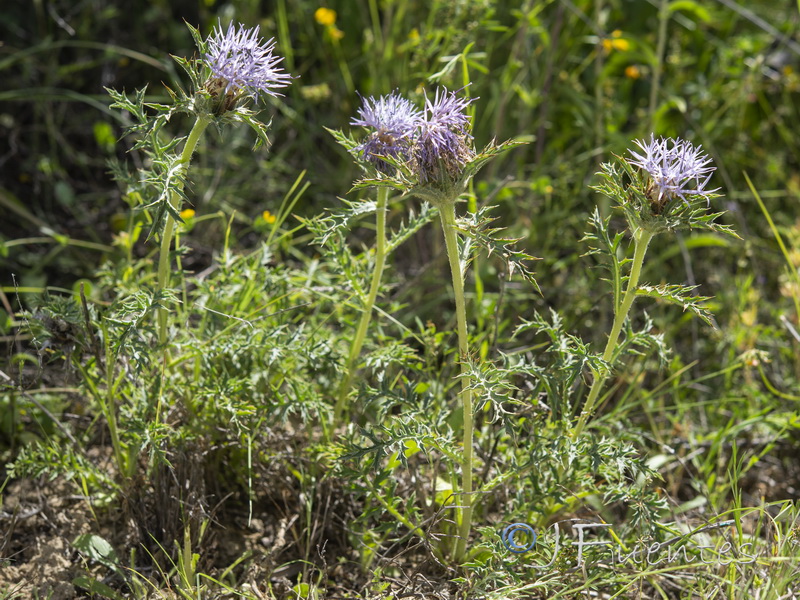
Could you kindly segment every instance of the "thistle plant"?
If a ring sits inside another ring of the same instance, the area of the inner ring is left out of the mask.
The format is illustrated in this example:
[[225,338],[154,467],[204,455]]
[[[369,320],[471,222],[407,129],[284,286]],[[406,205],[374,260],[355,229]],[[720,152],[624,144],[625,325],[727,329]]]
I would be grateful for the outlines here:
[[[170,250],[175,231],[175,223],[184,221],[180,216],[182,200],[186,198],[184,190],[191,159],[208,125],[215,122],[218,126],[234,122],[245,122],[254,129],[258,137],[256,146],[268,143],[266,125],[255,118],[255,113],[247,108],[248,101],[281,95],[275,90],[287,86],[292,78],[279,67],[282,58],[273,54],[275,43],[273,39],[264,42],[259,33],[259,27],[251,28],[230,24],[226,31],[220,24],[205,41],[196,29],[189,26],[200,53],[200,58],[190,60],[174,57],[191,78],[194,94],[188,95],[182,90],[168,90],[173,101],[172,105],[144,103],[144,90],[139,91],[132,100],[124,94],[108,89],[115,101],[112,105],[130,111],[140,122],[129,129],[144,136],[134,147],[145,149],[151,155],[154,168],[141,179],[157,191],[157,199],[143,207],[156,209],[152,233],[160,231],[160,249],[157,274],[156,297],[160,303],[169,287],[170,269]],[[177,113],[188,113],[195,117],[194,124],[178,156],[174,151],[181,141],[177,140],[165,145],[158,135],[170,117]],[[167,312],[163,305],[157,312],[159,343],[166,345]],[[155,109],[156,116],[149,115],[145,108]],[[119,168],[116,175],[129,180]]]
[[470,354],[464,288],[464,272],[459,251],[455,205],[467,182],[463,174],[465,166],[475,155],[469,130],[469,119],[464,111],[470,103],[470,99],[458,98],[455,93],[438,89],[433,101],[426,97],[425,110],[420,132],[413,149],[413,168],[419,182],[414,193],[430,200],[439,210],[450,268],[456,309],[459,357],[461,364],[461,389],[460,394],[463,418],[462,481],[461,513],[458,538],[454,558],[458,561],[463,558],[471,527],[473,503],[473,406],[468,361]]
[[[473,504],[473,405],[464,275],[470,247],[459,248],[459,232],[466,235],[476,244],[508,260],[510,273],[517,268],[532,281],[532,274],[525,269],[524,261],[532,257],[509,248],[513,240],[497,238],[495,229],[488,229],[485,210],[461,222],[456,218],[456,204],[477,171],[490,159],[519,143],[510,141],[497,145],[492,141],[479,154],[474,147],[469,118],[465,112],[472,100],[440,87],[431,100],[426,94],[423,110],[416,110],[412,104],[395,93],[377,100],[367,99],[353,123],[373,129],[362,143],[333,130],[333,136],[359,161],[369,166],[367,177],[355,183],[355,188],[378,188],[378,206],[376,264],[358,330],[350,351],[346,377],[337,400],[334,423],[345,413],[345,405],[355,366],[380,280],[384,251],[381,246],[386,226],[382,222],[387,192],[393,189],[405,196],[417,196],[438,210],[445,241],[455,298],[460,369],[460,403],[463,413],[463,445],[461,459],[462,484],[460,492],[458,538],[453,555],[456,561],[463,560],[471,527]],[[423,214],[431,216],[431,211],[423,208]]]
[[[639,283],[645,258],[650,242],[658,233],[688,229],[702,229],[737,236],[730,227],[714,222],[723,213],[711,213],[707,210],[719,189],[706,189],[715,168],[703,150],[682,139],[656,138],[651,135],[650,141],[634,141],[639,151],[629,150],[630,158],[617,157],[620,171],[614,163],[602,164],[600,175],[604,181],[596,189],[614,201],[624,214],[633,239],[634,251],[627,277],[622,276],[622,269],[628,262],[617,259],[617,252],[624,236],[621,232],[612,237],[608,229],[608,219],[602,219],[596,210],[590,222],[596,231],[584,238],[594,245],[592,253],[606,255],[612,275],[614,319],[602,357],[601,367],[592,368],[594,380],[572,435],[577,440],[593,412],[603,386],[625,344],[618,341],[636,296],[644,295],[669,301],[693,312],[708,323],[713,324],[702,302],[708,298],[692,295],[694,288],[680,285],[648,286]],[[621,286],[626,281],[624,295]]]
[[459,223],[456,216],[456,204],[474,175],[488,160],[518,143],[511,141],[498,145],[492,142],[479,153],[474,148],[470,120],[465,111],[473,100],[458,96],[456,92],[442,88],[437,90],[433,99],[425,96],[425,106],[417,135],[411,150],[411,160],[403,174],[411,184],[405,191],[430,202],[438,209],[450,268],[456,309],[461,388],[459,394],[463,415],[462,440],[460,512],[457,541],[453,557],[458,563],[464,559],[471,528],[473,508],[473,452],[474,424],[472,391],[474,387],[473,372],[471,368],[464,279],[468,251],[461,252],[459,246],[459,231],[471,236],[473,241],[488,248],[492,252],[501,246],[497,253],[510,262],[509,271],[513,271],[515,263],[525,273],[524,261],[513,262],[521,256],[505,247],[510,240],[493,237],[494,229],[486,235],[487,220],[480,212],[471,223]]
[[[351,121],[352,125],[364,127],[370,132],[363,142],[353,148],[355,156],[366,169],[378,173],[390,173],[396,168],[386,160],[407,161],[412,141],[420,120],[420,112],[412,103],[395,92],[377,99],[371,97],[364,99],[362,107],[358,109],[358,117]],[[389,187],[378,187],[376,206],[376,237],[375,260],[369,291],[363,301],[361,316],[351,345],[343,378],[334,410],[332,428],[336,427],[345,412],[347,399],[352,383],[355,366],[362,349],[379,289],[387,253],[386,234],[386,216],[388,201]]]

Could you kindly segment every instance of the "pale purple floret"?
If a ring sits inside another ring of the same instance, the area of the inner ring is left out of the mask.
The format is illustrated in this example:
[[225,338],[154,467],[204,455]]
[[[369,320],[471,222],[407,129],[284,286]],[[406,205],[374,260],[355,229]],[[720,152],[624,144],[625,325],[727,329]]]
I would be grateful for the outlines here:
[[372,97],[363,99],[363,106],[358,109],[358,117],[352,120],[350,124],[364,127],[373,130],[357,149],[366,160],[382,171],[390,170],[390,165],[382,157],[398,158],[405,161],[408,157],[408,152],[420,121],[421,113],[410,101],[394,92],[376,99]]
[[635,140],[635,144],[642,150],[643,154],[628,150],[632,157],[630,164],[640,167],[649,174],[653,192],[657,191],[658,197],[654,199],[660,206],[676,196],[688,205],[687,195],[702,196],[709,202],[709,196],[720,189],[705,190],[715,168],[711,158],[704,154],[701,146],[695,147],[688,141],[661,137],[657,139],[652,135],[650,142]]
[[455,92],[448,92],[447,88],[437,89],[433,102],[426,95],[425,108],[414,150],[414,156],[420,181],[424,183],[441,178],[443,169],[450,178],[456,178],[467,161],[475,156],[470,142],[472,138],[469,132],[469,118],[464,112],[472,101],[468,98],[459,98]]
[[232,22],[225,32],[219,24],[207,41],[207,53],[203,56],[212,73],[212,80],[215,85],[208,87],[212,93],[217,89],[224,89],[225,95],[232,94],[236,97],[247,95],[257,98],[263,94],[275,96],[281,95],[274,89],[285,87],[291,82],[292,77],[277,66],[284,58],[273,55],[275,44],[274,38],[264,42],[259,36],[259,27],[247,28],[240,24],[237,31]]

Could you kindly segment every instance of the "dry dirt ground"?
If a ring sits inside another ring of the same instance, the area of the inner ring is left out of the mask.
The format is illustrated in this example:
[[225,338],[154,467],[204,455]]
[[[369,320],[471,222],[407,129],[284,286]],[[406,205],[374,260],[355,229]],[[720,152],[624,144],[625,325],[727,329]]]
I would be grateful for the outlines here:
[[2,536],[2,558],[0,564],[0,593],[14,592],[18,598],[38,598],[54,600],[69,600],[78,596],[72,582],[79,572],[71,542],[80,535],[91,533],[93,518],[85,500],[75,495],[72,487],[62,482],[45,482],[37,483],[24,480],[11,484],[4,494],[0,525]]
[[[174,591],[178,576],[169,573],[177,561],[178,541],[184,539],[183,523],[189,522],[191,550],[199,554],[198,571],[217,577],[234,564],[225,582],[240,591],[247,591],[253,598],[295,598],[292,588],[299,581],[320,582],[328,597],[364,598],[374,587],[374,568],[365,570],[353,548],[352,524],[363,506],[331,477],[302,490],[291,470],[297,468],[298,447],[282,438],[284,457],[275,454],[254,472],[252,516],[247,499],[214,487],[202,477],[210,467],[195,457],[212,453],[174,454],[168,469],[157,470],[150,484],[135,486],[124,496],[116,496],[105,507],[99,505],[97,494],[91,504],[75,482],[44,477],[11,481],[3,492],[0,508],[0,600],[67,600],[94,597],[74,580],[88,576],[129,597],[130,589],[120,575],[75,547],[75,540],[81,535],[98,535],[115,549],[120,571],[131,577],[129,567],[134,564],[138,573],[154,582],[155,588],[142,580],[144,589],[151,590],[150,598],[179,598]],[[380,581],[386,593],[424,594],[428,598],[452,598],[453,586],[447,582],[456,574],[436,563],[417,538],[399,540],[388,553],[375,557],[374,564],[382,566]],[[110,448],[97,447],[86,451],[100,466],[113,472]],[[202,596],[209,599],[239,597],[233,594],[220,592]]]

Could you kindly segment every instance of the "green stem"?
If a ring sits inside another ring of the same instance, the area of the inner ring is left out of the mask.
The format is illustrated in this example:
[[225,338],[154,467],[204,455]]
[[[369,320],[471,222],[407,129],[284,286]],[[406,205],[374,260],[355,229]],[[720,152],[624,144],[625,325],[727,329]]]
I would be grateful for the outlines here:
[[331,430],[335,429],[345,414],[345,404],[351,388],[357,359],[360,355],[366,336],[372,313],[379,289],[386,258],[386,216],[389,188],[381,187],[378,191],[376,207],[376,250],[375,265],[369,290],[363,309],[355,337],[352,342],[346,368],[346,375],[340,387],[337,401],[335,406]]
[[471,393],[469,389],[468,364],[469,350],[463,275],[458,247],[455,206],[455,202],[448,202],[440,205],[440,215],[452,277],[457,319],[459,354],[461,365],[461,387],[460,396],[463,409],[463,439],[461,507],[461,515],[458,538],[454,559],[460,563],[466,552],[466,546],[470,532],[472,516],[472,495],[473,487],[472,474],[473,452],[473,411]]
[[14,392],[14,388],[10,388],[9,397],[9,425],[8,438],[10,441],[10,454],[12,458],[15,457],[16,449],[17,422],[16,413],[16,396]]
[[[116,418],[116,405],[114,397],[116,390],[114,383],[114,371],[115,357],[111,350],[111,346],[107,329],[104,322],[102,326],[104,344],[106,389],[104,396],[98,392],[97,397],[100,401],[101,409],[107,420],[114,454],[121,479],[126,479],[129,474],[129,465],[124,456]],[[102,368],[99,363],[96,368]]]
[[11,247],[19,245],[56,243],[65,246],[71,246],[101,251],[102,252],[111,252],[114,250],[112,246],[90,242],[70,239],[65,236],[56,234],[52,237],[43,237],[21,238],[5,242],[5,247]]
[[656,55],[656,62],[654,66],[649,106],[649,113],[651,129],[655,126],[654,120],[660,86],[660,81],[663,69],[664,54],[666,45],[667,27],[669,19],[669,0],[661,0],[659,12],[659,26]]
[[[168,212],[164,230],[162,234],[158,268],[158,278],[156,291],[160,292],[168,286],[169,281],[170,265],[169,254],[175,226],[175,221],[172,214]],[[205,129],[211,121],[199,116],[185,142],[179,163],[187,171],[192,156]],[[162,346],[166,343],[167,321],[167,310],[160,308],[157,315],[159,330],[159,341]],[[169,202],[172,209],[177,210],[179,198],[177,191],[170,193]]]
[[[604,89],[601,82],[604,63],[604,54],[602,50],[602,45],[598,45],[595,55],[595,128],[595,148],[602,148],[605,130],[604,125],[604,118],[603,95]],[[604,15],[605,11],[604,0],[595,0],[595,22],[599,24],[602,28],[605,23]],[[600,211],[604,214],[608,211]]]
[[[792,260],[783,239],[759,193],[754,186],[747,172],[743,172],[744,176],[751,192],[759,205],[780,248],[788,267],[789,274],[792,276],[798,289],[800,289],[800,276],[797,269],[794,268]],[[797,316],[800,320],[800,294],[794,292],[792,295],[795,306]]]
[[[617,342],[623,326],[635,298],[638,287],[638,283],[645,256],[650,242],[655,235],[640,228],[634,235],[634,255],[627,288],[623,299],[615,316],[611,331],[602,358],[606,363],[610,363],[617,347]],[[608,376],[607,372],[601,373],[597,372],[595,376],[593,383],[577,424],[572,434],[572,439],[576,440],[582,431],[595,406],[603,385]]]

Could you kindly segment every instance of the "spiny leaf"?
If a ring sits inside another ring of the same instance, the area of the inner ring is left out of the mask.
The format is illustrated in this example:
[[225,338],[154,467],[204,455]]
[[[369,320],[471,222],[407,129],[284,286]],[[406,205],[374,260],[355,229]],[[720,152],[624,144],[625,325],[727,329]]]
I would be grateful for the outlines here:
[[640,285],[635,293],[638,295],[661,299],[674,304],[681,306],[684,311],[689,310],[709,325],[715,327],[712,315],[703,304],[706,301],[711,297],[701,296],[692,296],[691,294],[696,288],[696,286],[685,286],[673,284],[666,284],[656,286]]
[[460,463],[460,458],[453,450],[454,442],[452,438],[443,436],[427,424],[418,420],[410,422],[395,420],[390,427],[375,424],[372,429],[361,428],[361,434],[370,442],[366,444],[350,443],[347,451],[341,458],[347,460],[357,460],[368,459],[370,468],[374,471],[379,471],[383,468],[382,461],[396,450],[400,450],[395,457],[403,464],[408,464],[403,450],[407,447],[404,442],[413,441],[417,447],[434,449],[446,455],[452,460]]
[[625,236],[623,232],[616,233],[612,239],[609,228],[610,217],[603,219],[600,215],[599,210],[596,206],[594,211],[589,220],[589,224],[595,232],[587,232],[581,241],[590,243],[591,249],[585,255],[597,254],[607,260],[600,263],[611,272],[612,277],[611,282],[614,295],[614,306],[616,313],[620,304],[623,278],[620,268],[627,262],[627,259],[619,260],[618,251]]
[[499,367],[488,361],[481,361],[470,359],[467,363],[468,368],[466,372],[461,374],[460,378],[466,378],[469,384],[466,389],[473,391],[475,409],[491,408],[492,412],[491,422],[494,423],[500,420],[506,421],[513,413],[506,408],[511,404],[519,405],[523,403],[517,398],[520,390],[510,382],[513,371]]
[[511,139],[503,142],[499,145],[493,140],[477,155],[465,165],[463,172],[462,179],[467,180],[471,178],[489,161],[493,158],[506,151],[525,144],[526,142]]
[[663,333],[651,333],[654,327],[654,323],[648,314],[644,312],[645,322],[642,328],[638,331],[634,331],[631,325],[631,321],[628,319],[625,324],[625,335],[623,340],[619,342],[612,358],[612,363],[616,361],[618,357],[627,354],[631,354],[641,356],[645,353],[638,349],[645,350],[655,350],[657,356],[662,367],[666,365],[669,359],[670,352],[666,344]]
[[383,178],[367,178],[361,179],[355,182],[352,187],[352,190],[356,190],[375,187],[386,187],[406,193],[408,185],[399,180],[388,177]]
[[110,108],[119,108],[127,111],[134,115],[141,124],[147,121],[147,117],[144,111],[144,99],[147,87],[146,86],[139,90],[135,90],[135,95],[132,100],[123,92],[119,92],[111,88],[104,88],[114,101],[110,104]]
[[401,223],[400,227],[396,231],[392,231],[389,241],[387,243],[387,253],[391,253],[425,225],[435,219],[438,215],[438,210],[427,202],[423,202],[421,206],[419,214],[410,213],[408,222],[405,224]]
[[297,217],[314,235],[314,243],[319,245],[323,254],[337,265],[339,274],[343,275],[359,298],[363,300],[366,296],[362,283],[365,278],[366,261],[358,260],[349,249],[346,242],[345,233],[349,230],[339,220],[328,217],[323,218],[318,216],[308,219]]
[[148,235],[148,240],[162,228],[167,214],[171,215],[177,222],[182,222],[179,209],[170,202],[173,193],[183,200],[187,200],[184,189],[186,182],[185,174],[186,166],[177,155],[167,154],[163,159],[154,161],[151,171],[147,172],[145,183],[155,189],[156,198],[150,203],[137,207],[137,210],[144,210],[154,208],[156,213]]
[[370,163],[365,162],[357,156],[357,162],[368,175],[354,183],[352,189],[361,189],[365,187],[388,187],[400,191],[404,194],[411,194],[415,193],[416,178],[408,163],[402,161],[395,157],[385,156],[381,157],[382,160],[394,168],[393,172],[387,173],[378,170]]
[[356,150],[357,146],[359,146],[359,142],[354,139],[351,135],[346,134],[340,130],[336,130],[325,127],[325,130],[329,132],[340,145],[357,159],[359,154]]
[[248,125],[256,134],[256,141],[252,149],[255,150],[263,146],[269,148],[270,142],[267,134],[272,122],[265,123],[256,118],[256,113],[244,107],[240,106],[233,110],[225,114]]
[[340,198],[345,205],[343,209],[332,211],[323,217],[319,217],[312,219],[300,219],[315,235],[313,243],[323,246],[327,246],[335,234],[345,234],[351,230],[354,222],[365,215],[371,214],[376,211],[376,201],[350,201]]
[[500,257],[506,265],[510,276],[512,276],[515,270],[540,293],[539,287],[534,278],[534,274],[527,265],[528,261],[537,260],[532,256],[516,248],[515,244],[520,240],[516,238],[508,238],[498,235],[502,228],[491,228],[490,224],[496,219],[488,217],[488,213],[493,207],[484,207],[476,213],[471,213],[457,220],[457,225],[459,230],[480,247],[486,250],[489,256],[493,254]]
[[189,29],[192,37],[198,49],[202,53],[206,53],[206,44],[202,37],[199,30],[189,23],[188,21],[184,20],[184,22]]
[[609,366],[600,356],[596,354],[578,337],[566,332],[561,316],[551,308],[549,321],[536,310],[531,320],[524,319],[514,332],[514,336],[530,330],[546,335],[551,343],[540,357],[544,359],[543,365],[525,361],[514,367],[520,372],[533,376],[544,389],[549,400],[550,407],[558,418],[568,414],[571,409],[570,399],[575,390],[575,380],[587,368],[596,373],[608,370]]

